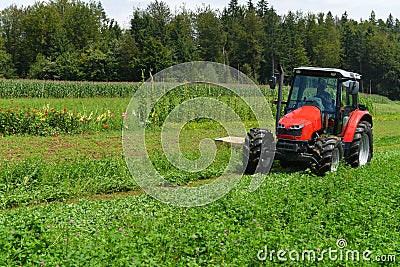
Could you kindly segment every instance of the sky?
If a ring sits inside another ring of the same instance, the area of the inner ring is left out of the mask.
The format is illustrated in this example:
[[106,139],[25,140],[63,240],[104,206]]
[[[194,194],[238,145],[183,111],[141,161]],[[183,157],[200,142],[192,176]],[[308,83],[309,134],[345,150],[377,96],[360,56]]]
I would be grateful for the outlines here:
[[[341,16],[347,10],[348,17],[358,21],[361,19],[368,19],[373,9],[377,19],[382,18],[385,22],[390,13],[394,17],[400,19],[400,0],[296,0],[265,0],[271,6],[281,15],[286,14],[290,11],[301,11],[305,14],[309,12],[316,14],[320,12],[326,13],[330,10],[333,15]],[[109,18],[113,18],[123,27],[129,27],[130,16],[135,8],[145,9],[152,0],[100,0]],[[199,7],[209,6],[213,9],[217,9],[221,10],[228,5],[229,0],[162,0],[170,7],[172,11],[179,10],[180,7],[184,6],[188,9],[195,10]],[[26,6],[31,5],[36,1],[32,0],[0,0],[0,10],[4,9],[12,4],[19,6]],[[247,0],[238,0],[240,4],[246,4]],[[257,3],[259,0],[253,0],[253,3]],[[90,0],[84,0],[86,3]]]

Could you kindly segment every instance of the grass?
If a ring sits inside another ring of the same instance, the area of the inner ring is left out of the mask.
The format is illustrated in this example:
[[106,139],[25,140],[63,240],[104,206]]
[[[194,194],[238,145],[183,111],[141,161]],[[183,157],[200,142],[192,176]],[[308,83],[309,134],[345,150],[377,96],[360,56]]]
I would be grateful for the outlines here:
[[394,102],[390,104],[378,104],[380,103],[375,104],[376,116],[377,116],[376,120],[381,121],[387,121],[400,119],[400,104]]
[[[80,197],[86,197],[98,194],[106,194],[118,192],[125,192],[139,189],[134,179],[130,174],[126,165],[122,149],[120,132],[111,132],[92,135],[63,136],[53,137],[9,137],[1,139],[3,144],[1,150],[3,157],[0,161],[0,189],[2,193],[0,197],[1,208],[6,208],[30,205],[35,201],[41,202],[62,201]],[[230,148],[222,146],[218,149],[214,163],[208,168],[201,172],[196,173],[181,171],[172,165],[162,153],[161,143],[157,141],[159,137],[157,132],[150,132],[148,148],[150,156],[159,172],[167,177],[170,181],[180,185],[200,180],[213,178],[223,172],[226,162],[229,158]],[[183,148],[183,154],[189,158],[195,159],[200,156],[197,140],[206,135],[209,136],[209,130],[193,129],[189,128],[183,131],[185,136],[182,140]],[[221,131],[215,130],[214,137],[220,136]]]
[[[146,195],[99,201],[81,200],[71,204],[55,203],[0,212],[0,245],[0,261],[5,265],[35,266],[42,262],[47,266],[80,266],[84,265],[99,266],[132,265],[149,266],[246,265],[277,264],[301,266],[314,266],[316,262],[301,261],[297,262],[280,262],[275,256],[271,263],[269,258],[261,263],[256,255],[267,246],[268,250],[312,250],[337,249],[336,243],[338,239],[345,239],[348,244],[346,250],[372,251],[371,258],[381,255],[398,255],[400,245],[398,220],[399,182],[396,166],[400,165],[400,149],[390,149],[378,153],[369,167],[357,169],[344,168],[321,179],[307,173],[271,173],[260,188],[251,194],[247,190],[251,177],[244,177],[236,188],[222,199],[207,206],[191,208],[175,208],[161,203]],[[369,266],[380,264],[370,262],[332,261],[326,256],[322,264],[326,266]],[[379,168],[390,161],[392,167],[383,172]]]
[[76,159],[85,158],[89,159],[92,158],[97,159],[106,158],[115,159],[122,158],[121,131],[112,131],[110,132],[102,132],[94,134],[72,135],[62,135],[54,137],[32,136],[10,136],[2,139],[0,150],[1,162],[20,160],[35,160],[47,162],[66,161],[71,161]]
[[[258,190],[249,193],[248,188],[251,180],[258,177],[244,176],[237,187],[221,199],[207,206],[188,208],[175,208],[162,203],[139,191],[135,181],[128,172],[121,147],[121,130],[115,129],[81,135],[63,135],[56,137],[10,136],[1,138],[0,193],[0,266],[107,266],[251,266],[280,264],[286,266],[378,266],[382,263],[366,261],[329,260],[327,253],[324,262],[294,261],[280,261],[276,256],[260,262],[257,255],[261,250],[304,250],[322,251],[330,248],[346,253],[346,250],[371,251],[371,260],[380,255],[399,256],[400,236],[399,220],[400,182],[398,171],[400,167],[400,105],[391,103],[377,103],[375,107],[374,131],[375,151],[371,164],[362,168],[353,169],[342,165],[338,171],[319,178],[307,171],[296,172],[283,170],[276,165]],[[177,171],[160,154],[159,132],[154,128],[147,137],[149,150],[156,152],[159,170],[170,175],[174,182],[183,184],[216,177],[221,171],[219,166],[224,166],[229,147],[219,147],[216,165],[204,173],[190,174]],[[33,99],[31,103],[26,99],[2,100],[1,105],[47,104],[49,100],[53,106],[92,110],[108,108],[122,113],[130,99],[97,99]],[[226,133],[217,125],[208,122],[187,124],[182,132],[181,145],[182,153],[193,160],[200,156],[198,141],[205,137],[221,137]],[[348,244],[345,249],[339,250],[335,242],[344,238]],[[386,266],[395,266],[395,262],[387,261]]]

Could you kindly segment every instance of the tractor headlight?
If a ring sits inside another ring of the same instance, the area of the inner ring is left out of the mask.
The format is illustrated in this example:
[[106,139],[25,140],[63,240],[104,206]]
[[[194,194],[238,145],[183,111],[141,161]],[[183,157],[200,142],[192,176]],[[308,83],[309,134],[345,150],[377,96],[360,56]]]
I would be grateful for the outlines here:
[[283,124],[279,123],[278,125],[278,129],[285,129],[285,126]]
[[304,124],[299,124],[301,125],[294,125],[290,126],[290,128],[288,129],[293,130],[299,130],[303,128],[304,126]]

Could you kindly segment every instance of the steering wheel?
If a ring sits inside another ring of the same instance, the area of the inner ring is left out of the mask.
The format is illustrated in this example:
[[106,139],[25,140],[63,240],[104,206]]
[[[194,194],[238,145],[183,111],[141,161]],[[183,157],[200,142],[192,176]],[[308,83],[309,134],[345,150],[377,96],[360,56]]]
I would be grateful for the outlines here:
[[318,108],[322,111],[324,111],[325,108],[324,107],[321,99],[317,97],[310,97],[306,99],[301,103],[302,105],[300,106],[314,106]]

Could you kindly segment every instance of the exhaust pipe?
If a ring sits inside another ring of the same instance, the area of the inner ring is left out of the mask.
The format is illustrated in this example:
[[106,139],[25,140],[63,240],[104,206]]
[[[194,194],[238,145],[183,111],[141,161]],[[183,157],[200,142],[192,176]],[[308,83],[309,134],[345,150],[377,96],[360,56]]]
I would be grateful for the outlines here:
[[282,106],[282,94],[284,79],[284,72],[283,68],[279,63],[278,67],[279,75],[280,75],[278,91],[277,109],[276,116],[276,132],[277,134],[279,119],[280,121],[280,117]]

